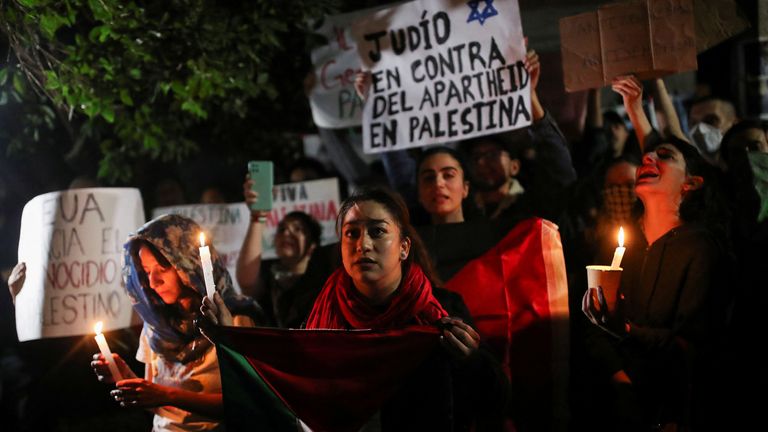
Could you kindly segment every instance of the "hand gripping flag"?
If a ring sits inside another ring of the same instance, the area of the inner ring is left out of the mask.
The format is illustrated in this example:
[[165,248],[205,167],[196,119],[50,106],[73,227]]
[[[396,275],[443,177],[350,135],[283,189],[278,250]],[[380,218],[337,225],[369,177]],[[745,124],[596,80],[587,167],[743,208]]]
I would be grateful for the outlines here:
[[439,333],[435,327],[416,326],[403,329],[381,331],[365,330],[290,330],[266,328],[246,328],[224,327],[216,345],[221,373],[227,430],[292,431],[301,430],[299,420],[314,431],[357,431],[370,419],[438,345]]

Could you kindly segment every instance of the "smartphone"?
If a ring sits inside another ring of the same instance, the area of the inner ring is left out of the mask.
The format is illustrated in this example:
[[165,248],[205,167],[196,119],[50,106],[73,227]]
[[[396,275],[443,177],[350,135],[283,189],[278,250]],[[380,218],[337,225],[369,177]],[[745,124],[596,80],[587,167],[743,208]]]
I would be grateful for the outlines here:
[[273,187],[273,163],[270,161],[248,161],[248,168],[250,178],[255,181],[252,186],[252,190],[258,193],[258,201],[250,206],[252,210],[268,211],[272,209]]

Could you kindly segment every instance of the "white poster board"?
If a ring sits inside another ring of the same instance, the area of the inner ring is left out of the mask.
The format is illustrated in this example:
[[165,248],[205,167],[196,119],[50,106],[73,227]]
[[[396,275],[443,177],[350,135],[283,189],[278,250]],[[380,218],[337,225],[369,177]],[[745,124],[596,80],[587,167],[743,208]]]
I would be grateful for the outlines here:
[[350,13],[325,17],[322,27],[315,32],[327,39],[328,43],[314,49],[311,53],[314,77],[314,85],[309,94],[310,105],[314,122],[316,126],[324,128],[341,128],[358,126],[361,124],[363,103],[357,96],[353,85],[356,73],[360,71],[360,62],[354,41],[351,36],[349,28],[352,21],[361,15],[361,12]]
[[454,0],[416,0],[393,8],[381,10],[356,21],[352,30],[364,69],[372,71],[372,82],[363,110],[363,139],[365,153],[375,153],[448,142],[525,127],[531,123],[529,76],[524,66],[525,48],[517,0],[476,1]]
[[353,84],[357,73],[362,70],[355,41],[351,33],[351,25],[357,19],[382,8],[377,7],[347,13],[323,17],[322,24],[314,32],[328,42],[312,50],[311,57],[313,66],[314,84],[309,94],[310,107],[315,125],[322,128],[333,129],[361,126],[362,120],[363,102],[357,97]]
[[124,243],[128,236],[145,222],[142,200],[138,188],[89,188],[47,193],[34,198],[25,205],[22,216],[18,254],[19,260],[27,264],[27,274],[24,286],[16,300],[16,322],[19,341],[25,341],[53,337],[82,335],[93,333],[96,321],[103,321],[105,331],[127,328],[131,323],[132,305],[123,287],[121,274]]
[[[273,190],[273,210],[268,214],[262,242],[264,260],[276,258],[273,241],[278,223],[291,211],[303,211],[313,216],[323,227],[321,244],[326,245],[338,241],[335,231],[335,223],[340,202],[338,180],[334,178],[276,185]],[[231,275],[236,288],[240,292],[235,276],[236,264],[250,221],[250,212],[245,203],[234,203],[232,204],[200,204],[157,208],[153,210],[153,218],[166,214],[179,214],[194,220],[211,235],[210,241],[216,249]]]

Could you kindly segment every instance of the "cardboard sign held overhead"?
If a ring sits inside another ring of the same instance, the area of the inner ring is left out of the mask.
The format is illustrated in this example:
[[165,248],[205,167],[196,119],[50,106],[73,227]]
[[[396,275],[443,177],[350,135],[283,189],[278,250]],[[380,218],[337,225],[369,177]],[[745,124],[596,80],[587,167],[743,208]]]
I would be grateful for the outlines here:
[[609,84],[616,75],[633,74],[644,80],[684,71],[697,69],[694,20],[692,0],[634,0],[627,2],[602,6],[597,11],[560,19],[561,45],[566,90],[570,92],[599,87]]
[[697,51],[700,53],[722,42],[727,39],[740,33],[750,27],[749,22],[734,0],[694,0],[695,21],[696,29],[696,43]]

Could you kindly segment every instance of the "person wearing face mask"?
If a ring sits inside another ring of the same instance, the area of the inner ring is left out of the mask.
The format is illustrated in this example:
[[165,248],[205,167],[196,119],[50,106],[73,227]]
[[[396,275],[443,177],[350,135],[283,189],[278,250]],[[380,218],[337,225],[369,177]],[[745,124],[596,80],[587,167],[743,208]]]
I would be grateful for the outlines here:
[[708,162],[716,166],[720,166],[720,153],[721,143],[724,135],[738,120],[735,109],[732,103],[723,99],[712,97],[708,97],[693,101],[689,113],[689,135],[692,142]]
[[[195,321],[200,314],[201,300],[206,294],[198,242],[200,228],[193,220],[177,215],[163,215],[147,223],[128,239],[125,245],[123,277],[126,289],[136,311],[144,322],[136,359],[145,364],[143,379],[136,375],[118,354],[113,355],[123,379],[116,382],[116,389],[110,393],[125,408],[145,408],[154,412],[153,431],[224,430],[219,419],[222,414],[221,384],[215,347],[198,332]],[[235,294],[230,278],[215,249],[211,246],[214,279],[217,292],[235,310],[251,302],[247,299],[240,298]],[[115,382],[102,355],[95,354],[91,366],[101,382]]]
[[[582,299],[582,310],[592,324],[586,343],[596,387],[602,388],[608,428],[618,430],[648,430],[671,427],[701,430],[719,426],[725,380],[722,368],[724,339],[731,296],[727,282],[733,270],[726,239],[727,209],[718,189],[716,172],[689,143],[674,137],[660,141],[645,135],[643,161],[636,173],[635,190],[640,202],[638,225],[640,235],[627,244],[616,309],[609,312],[601,286],[589,288]],[[644,119],[644,112],[632,112],[631,118]],[[617,92],[629,88],[620,84]]]
[[[287,214],[278,225],[274,240],[274,245],[278,260],[262,262],[262,241],[264,226],[266,222],[265,212],[252,211],[250,223],[237,261],[236,274],[237,280],[244,294],[252,297],[264,307],[266,321],[262,325],[284,328],[298,328],[305,319],[319,291],[331,265],[322,258],[325,254],[315,253],[320,245],[322,227],[314,218],[304,212],[296,211]],[[243,185],[246,204],[250,205],[258,200],[257,193],[251,190],[253,181],[248,177]]]

